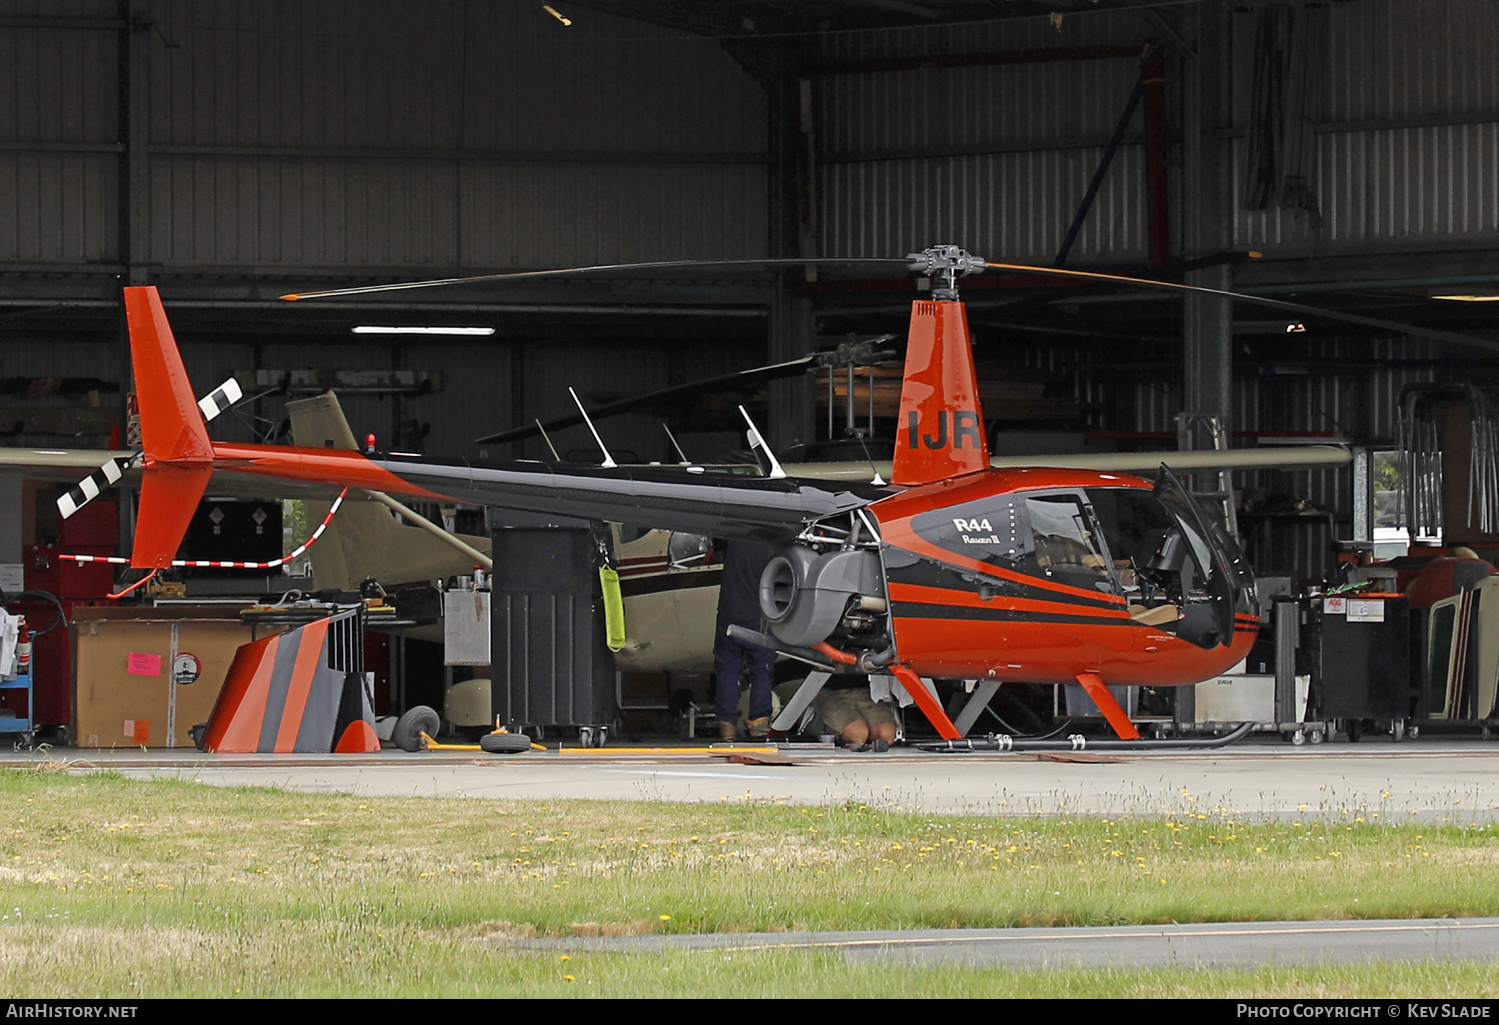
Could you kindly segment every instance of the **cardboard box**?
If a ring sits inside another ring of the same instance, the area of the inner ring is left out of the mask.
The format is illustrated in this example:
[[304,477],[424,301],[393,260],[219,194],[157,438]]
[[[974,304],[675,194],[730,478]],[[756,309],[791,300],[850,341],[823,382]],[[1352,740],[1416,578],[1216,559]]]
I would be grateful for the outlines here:
[[[252,629],[240,621],[233,606],[204,606],[77,608],[71,629],[73,644],[74,737],[77,747],[192,747],[189,728],[208,719],[238,647],[252,639]],[[258,637],[277,632],[281,628],[261,628]]]

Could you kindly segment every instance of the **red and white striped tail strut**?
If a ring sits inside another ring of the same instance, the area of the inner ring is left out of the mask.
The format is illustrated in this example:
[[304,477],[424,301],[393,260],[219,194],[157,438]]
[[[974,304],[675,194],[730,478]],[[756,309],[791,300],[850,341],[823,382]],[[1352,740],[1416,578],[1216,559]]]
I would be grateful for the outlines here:
[[[347,494],[348,488],[344,488],[332,504],[326,516],[307,540],[290,552],[275,560],[263,562],[220,561],[216,560],[172,560],[169,565],[174,568],[230,568],[256,570],[277,568],[298,557],[309,549],[320,538],[339,509]],[[59,558],[80,563],[99,562],[120,565],[129,565],[132,561],[125,557],[60,554]]]

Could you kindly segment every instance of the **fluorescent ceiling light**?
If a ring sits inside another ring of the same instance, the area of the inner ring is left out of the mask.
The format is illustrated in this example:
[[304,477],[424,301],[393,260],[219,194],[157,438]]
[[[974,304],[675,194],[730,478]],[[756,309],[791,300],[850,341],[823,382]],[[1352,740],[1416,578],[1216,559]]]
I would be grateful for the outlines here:
[[378,326],[364,325],[351,328],[353,334],[407,334],[430,335],[487,336],[494,334],[495,329],[491,327],[454,327],[432,326]]
[[1491,294],[1448,294],[1431,296],[1432,298],[1444,300],[1478,302],[1499,301],[1499,293]]

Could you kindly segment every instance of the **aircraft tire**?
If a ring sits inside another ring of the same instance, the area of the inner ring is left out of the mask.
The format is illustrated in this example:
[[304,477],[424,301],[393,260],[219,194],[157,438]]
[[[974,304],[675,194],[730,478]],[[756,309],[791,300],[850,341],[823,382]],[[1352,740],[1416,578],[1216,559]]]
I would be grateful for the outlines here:
[[507,733],[490,733],[480,738],[479,745],[482,751],[489,753],[520,753],[529,751],[531,747],[530,738],[523,734]]
[[429,706],[419,705],[408,709],[398,720],[392,732],[391,741],[401,750],[412,752],[420,750],[422,746],[421,736],[423,732],[435,737],[439,730],[441,720],[437,712]]

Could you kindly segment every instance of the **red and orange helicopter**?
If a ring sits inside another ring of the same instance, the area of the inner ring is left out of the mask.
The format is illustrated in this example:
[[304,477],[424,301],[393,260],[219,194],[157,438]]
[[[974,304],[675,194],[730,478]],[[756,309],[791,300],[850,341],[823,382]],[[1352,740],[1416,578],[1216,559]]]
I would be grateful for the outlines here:
[[[446,464],[392,454],[213,442],[177,348],[163,304],[154,286],[123,289],[141,417],[140,500],[130,565],[155,570],[172,564],[194,510],[217,469],[327,486],[772,542],[780,547],[761,584],[764,629],[746,637],[830,670],[895,675],[944,739],[961,735],[921,677],[1081,684],[1121,738],[1140,736],[1107,685],[1189,686],[1222,672],[1246,656],[1258,630],[1255,581],[1237,545],[1164,465],[1156,482],[1123,473],[1039,467],[991,467],[959,277],[993,266],[951,245],[911,255],[912,267],[934,278],[932,299],[913,302],[894,459],[889,484],[788,478],[776,463],[766,478],[704,474],[699,467],[567,467],[529,462]],[[1071,271],[1063,273],[1186,290],[1187,286]],[[1295,310],[1295,304],[1231,295]]]

